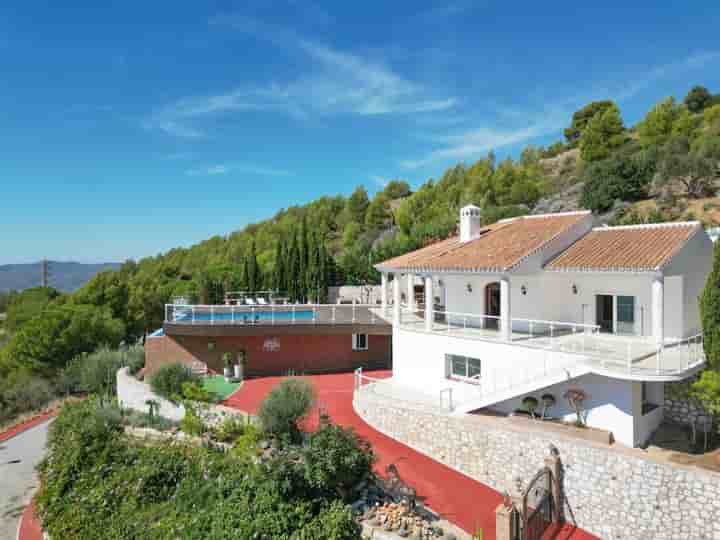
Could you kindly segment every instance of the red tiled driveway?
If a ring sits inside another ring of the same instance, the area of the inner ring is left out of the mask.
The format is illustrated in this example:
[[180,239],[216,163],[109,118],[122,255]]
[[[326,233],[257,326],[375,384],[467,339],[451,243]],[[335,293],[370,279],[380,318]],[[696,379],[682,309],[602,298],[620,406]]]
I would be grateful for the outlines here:
[[[402,480],[414,487],[418,495],[425,503],[445,519],[458,525],[472,534],[480,527],[486,540],[495,539],[495,509],[501,501],[501,495],[496,491],[374,430],[355,413],[352,407],[353,373],[310,376],[306,378],[316,387],[318,404],[326,409],[334,423],[355,429],[356,433],[370,442],[378,458],[375,468],[378,474],[384,475],[387,465],[395,464]],[[261,401],[277,383],[281,381],[283,377],[269,377],[245,381],[242,387],[227,399],[226,404],[251,413],[256,413]],[[567,526],[551,537],[555,539],[589,540],[595,537],[579,529]],[[317,426],[318,414],[314,411],[307,424],[311,429]],[[375,377],[390,376],[390,371],[371,373]]]

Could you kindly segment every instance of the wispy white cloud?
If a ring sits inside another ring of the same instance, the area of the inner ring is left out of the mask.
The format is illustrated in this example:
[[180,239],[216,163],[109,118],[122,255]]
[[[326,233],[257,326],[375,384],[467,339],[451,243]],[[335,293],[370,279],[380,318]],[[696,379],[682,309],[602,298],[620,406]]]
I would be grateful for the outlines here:
[[229,164],[215,164],[204,167],[188,169],[185,174],[189,176],[212,176],[223,175],[235,172],[256,176],[279,177],[293,176],[292,172],[287,170],[270,167],[257,166],[253,164],[231,163]]
[[456,1],[447,2],[442,5],[430,8],[417,14],[415,18],[425,21],[436,23],[441,19],[445,19],[462,15],[477,6],[477,2],[470,0],[454,0]]
[[210,176],[221,175],[226,174],[229,170],[227,166],[220,164],[216,165],[213,165],[202,168],[197,168],[189,169],[184,173],[189,176]]
[[676,62],[660,65],[641,73],[634,79],[612,84],[597,85],[586,91],[561,99],[557,99],[542,110],[540,114],[526,110],[509,107],[497,107],[493,118],[486,126],[429,137],[436,143],[436,148],[419,158],[401,160],[400,165],[405,169],[415,169],[444,161],[477,158],[489,151],[531,141],[540,137],[559,132],[567,123],[573,112],[589,101],[611,97],[619,102],[631,99],[659,80],[679,75],[690,70],[705,67],[710,64],[720,61],[720,51],[703,51]]
[[295,54],[299,51],[310,63],[305,73],[291,81],[252,87],[236,88],[224,93],[185,98],[156,109],[145,121],[144,127],[161,130],[172,135],[189,138],[202,136],[203,132],[196,124],[203,118],[247,111],[276,111],[298,117],[306,117],[311,115],[352,114],[364,116],[422,113],[447,110],[458,104],[454,97],[436,96],[423,85],[405,78],[385,64],[306,39],[288,30],[270,26],[254,19],[235,16],[220,16],[209,21],[213,25],[223,25],[272,43]]

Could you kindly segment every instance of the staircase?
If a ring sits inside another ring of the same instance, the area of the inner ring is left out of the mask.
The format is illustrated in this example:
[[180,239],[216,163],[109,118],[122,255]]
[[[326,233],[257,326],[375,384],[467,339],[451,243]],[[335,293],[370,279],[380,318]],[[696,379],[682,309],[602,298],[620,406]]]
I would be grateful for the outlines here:
[[590,373],[591,369],[587,365],[577,363],[563,367],[557,368],[547,372],[538,372],[522,378],[516,381],[511,380],[506,384],[485,390],[480,387],[477,398],[467,399],[455,405],[452,414],[458,416],[502,402],[522,395],[531,393],[543,388],[550,386]]

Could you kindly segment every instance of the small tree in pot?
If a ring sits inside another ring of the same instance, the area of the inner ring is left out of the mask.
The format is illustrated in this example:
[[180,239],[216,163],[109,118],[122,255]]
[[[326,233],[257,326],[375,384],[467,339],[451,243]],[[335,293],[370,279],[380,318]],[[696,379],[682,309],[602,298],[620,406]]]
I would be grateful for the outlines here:
[[233,376],[233,358],[231,353],[227,352],[223,354],[224,369],[223,372],[224,376],[227,381],[231,380]]
[[522,401],[523,408],[524,408],[534,420],[535,417],[535,411],[537,410],[539,403],[536,397],[530,396],[526,396]]
[[565,392],[563,396],[568,402],[571,407],[575,410],[576,416],[576,425],[579,427],[586,427],[585,414],[583,404],[588,398],[587,392],[579,388],[570,388]]
[[237,362],[234,366],[234,375],[236,380],[242,381],[244,377],[244,369],[246,362],[246,350],[240,350],[237,355]]
[[553,407],[556,403],[556,399],[552,394],[546,393],[541,396],[542,407],[541,418],[543,421],[546,417],[546,414],[549,409]]

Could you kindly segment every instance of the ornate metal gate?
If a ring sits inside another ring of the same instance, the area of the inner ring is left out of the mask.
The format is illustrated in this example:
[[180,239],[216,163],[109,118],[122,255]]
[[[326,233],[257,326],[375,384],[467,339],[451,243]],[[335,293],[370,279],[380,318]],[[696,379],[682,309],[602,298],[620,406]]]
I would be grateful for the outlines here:
[[543,467],[533,478],[529,484],[523,495],[523,506],[521,514],[522,521],[521,540],[540,540],[547,529],[552,523],[553,515],[552,472],[548,467]]

